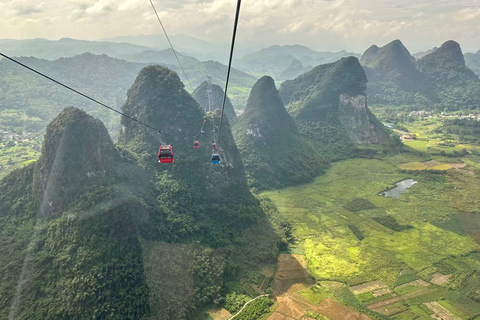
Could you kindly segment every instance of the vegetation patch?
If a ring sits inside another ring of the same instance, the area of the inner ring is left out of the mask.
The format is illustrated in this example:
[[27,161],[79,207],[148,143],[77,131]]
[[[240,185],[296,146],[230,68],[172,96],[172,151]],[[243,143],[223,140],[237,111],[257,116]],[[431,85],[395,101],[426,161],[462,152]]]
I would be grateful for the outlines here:
[[271,308],[274,304],[268,297],[261,297],[252,302],[246,306],[242,312],[232,319],[239,320],[258,320],[261,316],[270,312]]
[[373,209],[376,208],[375,205],[368,200],[363,198],[355,198],[344,206],[345,208],[346,209],[350,211],[355,212],[363,210]]
[[348,227],[357,238],[360,241],[364,239],[365,237],[363,233],[357,226],[350,224],[349,223]]
[[390,215],[385,215],[387,216],[377,217],[373,218],[375,221],[390,229],[394,231],[402,231],[413,228],[413,226],[409,225],[400,225],[398,222],[394,217]]
[[418,171],[425,170],[428,168],[423,163],[419,162],[409,162],[411,163],[407,163],[399,165],[399,168],[403,170],[414,171]]
[[319,284],[315,284],[317,285],[312,286],[307,289],[300,291],[299,294],[301,296],[310,303],[314,305],[316,305],[322,301],[327,298],[331,298],[333,297],[324,287]]

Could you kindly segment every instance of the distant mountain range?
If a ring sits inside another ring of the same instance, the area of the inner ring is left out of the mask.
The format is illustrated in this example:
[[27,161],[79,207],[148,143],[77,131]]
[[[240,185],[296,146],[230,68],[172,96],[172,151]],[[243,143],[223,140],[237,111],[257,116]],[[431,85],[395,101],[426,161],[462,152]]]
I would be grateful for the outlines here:
[[[140,70],[150,64],[162,64],[177,72],[184,82],[186,88],[192,91],[204,81],[208,75],[212,77],[212,83],[223,84],[227,67],[219,62],[209,61],[201,62],[187,57],[192,63],[185,64],[185,70],[193,87],[191,89],[177,64],[169,64],[169,57],[162,60],[167,63],[160,62],[144,63],[129,62],[124,60],[112,58],[105,55],[95,55],[86,53],[72,57],[59,59],[52,61],[30,57],[22,57],[20,61],[65,83],[119,110],[125,100],[127,91]],[[0,123],[5,126],[14,125],[32,131],[42,130],[50,120],[63,108],[70,105],[75,105],[89,112],[103,121],[106,125],[110,132],[117,131],[118,120],[115,114],[107,113],[84,98],[77,96],[50,82],[39,77],[33,73],[3,59],[0,63],[0,92],[5,92],[0,100],[0,118],[3,111],[8,110],[14,110],[18,116],[14,123]],[[254,77],[238,70],[233,69],[231,77],[231,89],[229,93],[234,105],[241,105],[242,101],[246,101],[250,89],[256,81]]]
[[[372,46],[360,57],[369,81],[368,90],[370,102],[399,105],[419,105],[423,106],[458,109],[473,107],[478,102],[472,93],[477,91],[476,78],[465,70],[470,69],[480,76],[480,52],[465,54],[463,62],[460,58],[461,50],[457,50],[456,58],[459,63],[449,64],[449,54],[438,59],[427,58],[437,53],[442,48],[435,48],[412,55],[399,39],[383,47]],[[184,67],[189,81],[185,77],[163,35],[141,35],[112,38],[99,41],[86,41],[65,38],[55,41],[40,39],[19,40],[5,39],[0,41],[1,52],[14,56],[30,56],[53,61],[62,58],[71,58],[87,52],[95,54],[104,54],[110,57],[140,64],[137,69],[149,64],[159,64],[167,66],[177,72],[190,93],[211,75],[213,84],[224,86],[226,65],[217,61],[225,61],[228,56],[228,47],[184,35],[172,35],[171,39],[175,45],[179,59]],[[280,46],[276,45],[245,55],[250,49],[237,48],[231,80],[233,84],[228,93],[235,109],[243,109],[246,105],[249,92],[256,80],[265,75],[272,76],[277,83],[293,79],[320,65],[330,63],[349,56],[359,57],[358,54],[342,51],[336,53],[315,51],[305,46],[295,45]],[[438,63],[442,64],[443,76],[449,77],[449,82],[437,83],[432,76],[435,71],[431,70]],[[463,76],[445,75],[450,72],[458,72]],[[72,73],[71,78],[78,77]],[[459,91],[462,97],[458,98]]]
[[318,65],[327,63],[334,62],[344,57],[351,56],[360,57],[356,54],[342,51],[336,53],[326,52],[318,52],[304,46],[296,45],[288,45],[284,46],[272,46],[246,56],[235,62],[235,66],[242,70],[258,76],[268,74],[278,81],[282,81],[292,79],[301,74],[312,69]]
[[2,53],[12,56],[31,56],[42,59],[53,60],[67,57],[71,57],[88,52],[94,54],[105,54],[111,57],[118,57],[122,55],[128,55],[139,54],[152,48],[126,43],[115,43],[79,40],[67,38],[64,38],[57,41],[53,41],[44,39],[32,39],[22,40],[0,39],[0,47]]
[[[383,47],[372,46],[363,54],[360,60],[369,80],[368,87],[369,102],[375,104],[400,105],[409,105],[421,107],[453,110],[468,109],[476,109],[480,103],[480,81],[478,77],[466,64],[466,60],[458,43],[454,41],[448,41],[439,48],[432,50],[428,53],[418,55],[418,61],[414,58],[400,40],[396,40]],[[477,54],[469,56],[469,64],[474,65],[477,61]]]
[[479,76],[480,76],[480,51],[479,51],[475,53],[466,53],[465,56],[465,62],[467,66]]

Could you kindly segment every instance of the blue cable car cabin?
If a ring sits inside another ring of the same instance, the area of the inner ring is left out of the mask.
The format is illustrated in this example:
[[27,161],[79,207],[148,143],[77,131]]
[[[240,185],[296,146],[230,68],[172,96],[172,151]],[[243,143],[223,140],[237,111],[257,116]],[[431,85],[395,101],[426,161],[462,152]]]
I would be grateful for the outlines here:
[[220,162],[220,155],[218,154],[212,154],[212,159],[211,157],[212,163],[213,164],[219,164]]

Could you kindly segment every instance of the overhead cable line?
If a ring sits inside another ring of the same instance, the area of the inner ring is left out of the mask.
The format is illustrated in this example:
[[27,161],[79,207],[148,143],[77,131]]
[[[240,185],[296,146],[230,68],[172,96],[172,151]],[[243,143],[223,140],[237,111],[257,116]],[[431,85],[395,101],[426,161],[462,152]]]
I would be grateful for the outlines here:
[[173,46],[161,20],[156,9],[154,4],[152,0],[150,0],[151,5],[159,22],[162,29],[171,48],[182,71],[184,75],[192,90],[194,89],[190,82],[188,77],[181,63],[176,51]]
[[219,140],[221,133],[221,129],[223,121],[225,105],[226,103],[228,87],[233,57],[237,30],[238,23],[240,12],[241,4],[241,0],[238,0],[237,5],[233,33],[229,61],[226,80],[223,100],[221,112],[220,123],[219,125],[217,141]]
[[125,114],[85,94],[48,76],[10,57],[0,52],[0,56],[1,56],[27,69],[53,82],[61,86],[94,102],[116,113],[137,123],[155,131],[161,134],[161,130],[159,130],[135,118]]

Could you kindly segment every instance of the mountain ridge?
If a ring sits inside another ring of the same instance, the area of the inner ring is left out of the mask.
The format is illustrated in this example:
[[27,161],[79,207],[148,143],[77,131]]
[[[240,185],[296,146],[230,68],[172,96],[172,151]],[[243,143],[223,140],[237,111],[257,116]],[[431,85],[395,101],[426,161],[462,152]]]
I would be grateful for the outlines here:
[[235,139],[240,151],[248,178],[249,186],[260,190],[283,187],[308,181],[322,172],[326,166],[326,161],[319,156],[307,140],[300,135],[294,120],[287,112],[275,86],[274,80],[268,76],[263,76],[253,87],[244,113],[240,116],[233,129]]

